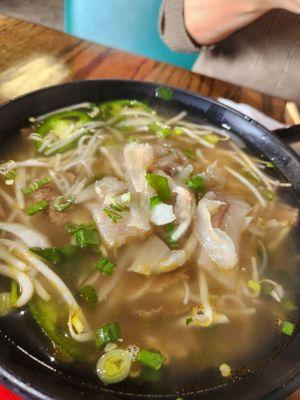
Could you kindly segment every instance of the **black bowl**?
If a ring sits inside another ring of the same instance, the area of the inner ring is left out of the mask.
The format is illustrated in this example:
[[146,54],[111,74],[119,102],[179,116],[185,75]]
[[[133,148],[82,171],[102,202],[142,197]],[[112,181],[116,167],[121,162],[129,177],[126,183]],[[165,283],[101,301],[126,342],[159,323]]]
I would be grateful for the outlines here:
[[[300,386],[300,336],[299,332],[285,345],[268,358],[260,367],[229,383],[200,389],[196,385],[184,393],[171,393],[155,394],[152,388],[147,395],[135,392],[130,393],[118,385],[118,389],[102,387],[84,379],[80,379],[78,373],[71,373],[64,369],[57,368],[51,364],[44,354],[44,345],[40,344],[40,339],[34,336],[38,333],[26,323],[26,315],[17,315],[0,320],[0,373],[9,387],[19,390],[25,397],[43,399],[77,400],[82,399],[96,400],[103,399],[136,398],[173,399],[177,398],[207,400],[212,399],[233,400],[284,399]],[[156,84],[132,81],[110,80],[95,80],[70,83],[39,90],[2,105],[0,109],[0,139],[13,140],[10,136],[27,123],[28,117],[39,115],[69,105],[87,101],[94,102],[106,101],[111,99],[128,98],[145,100],[159,108],[162,113],[173,114],[186,110],[190,118],[202,121],[224,129],[240,138],[258,155],[273,162],[281,174],[292,183],[295,201],[300,202],[300,162],[299,157],[266,129],[248,117],[207,98],[173,88],[173,99],[166,102],[155,97]]]

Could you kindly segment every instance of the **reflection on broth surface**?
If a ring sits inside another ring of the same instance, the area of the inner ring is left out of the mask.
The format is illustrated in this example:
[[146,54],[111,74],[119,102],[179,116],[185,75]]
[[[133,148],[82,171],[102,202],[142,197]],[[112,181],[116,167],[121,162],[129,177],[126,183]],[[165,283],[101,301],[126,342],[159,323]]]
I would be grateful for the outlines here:
[[296,268],[292,232],[297,222],[298,210],[284,201],[290,194],[289,183],[280,182],[272,163],[247,154],[231,140],[227,133],[189,121],[185,112],[168,120],[143,103],[132,100],[119,100],[98,105],[85,103],[31,120],[31,128],[24,128],[16,140],[6,145],[1,167],[0,240],[1,276],[0,314],[5,318],[25,306],[32,320],[51,344],[51,353],[59,364],[82,365],[96,376],[105,384],[116,384],[126,379],[125,390],[160,392],[184,389],[196,381],[199,386],[207,377],[210,384],[243,374],[276,351],[280,344],[295,331],[296,290],[295,286]]

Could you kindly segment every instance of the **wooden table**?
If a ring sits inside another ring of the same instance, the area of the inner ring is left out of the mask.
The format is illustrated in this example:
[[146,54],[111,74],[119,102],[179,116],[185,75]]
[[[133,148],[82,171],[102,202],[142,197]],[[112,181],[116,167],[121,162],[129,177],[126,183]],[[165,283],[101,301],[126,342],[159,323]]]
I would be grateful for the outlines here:
[[[40,88],[63,82],[96,78],[119,78],[150,81],[167,84],[186,89],[208,96],[228,98],[238,102],[245,102],[259,109],[268,115],[281,121],[283,120],[285,101],[217,80],[208,78],[173,66],[116,50],[86,41],[40,26],[2,16],[0,16],[0,102],[6,101],[19,95]],[[294,400],[300,400],[300,393],[290,398]]]

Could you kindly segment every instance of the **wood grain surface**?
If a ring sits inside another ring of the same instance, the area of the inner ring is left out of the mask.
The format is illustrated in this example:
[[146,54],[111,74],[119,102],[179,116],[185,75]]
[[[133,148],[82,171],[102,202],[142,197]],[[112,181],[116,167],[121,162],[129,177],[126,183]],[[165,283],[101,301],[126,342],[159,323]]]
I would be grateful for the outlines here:
[[[186,70],[139,56],[127,53],[82,40],[45,27],[6,17],[0,15],[0,102],[4,102],[24,93],[44,87],[64,82],[96,78],[119,78],[150,81],[172,85],[205,95],[213,97],[224,97],[239,102],[245,102],[259,109],[268,115],[282,122],[284,114],[285,101],[244,88],[192,73]],[[300,392],[289,399],[291,400],[300,400]]]

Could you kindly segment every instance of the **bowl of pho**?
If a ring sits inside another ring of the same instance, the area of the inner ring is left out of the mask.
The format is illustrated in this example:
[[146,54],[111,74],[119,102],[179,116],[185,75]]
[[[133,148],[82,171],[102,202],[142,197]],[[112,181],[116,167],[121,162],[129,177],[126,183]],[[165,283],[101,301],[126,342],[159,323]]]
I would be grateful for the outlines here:
[[35,398],[55,399],[153,398],[241,399],[284,398],[299,386],[300,342],[297,330],[299,313],[299,223],[300,165],[297,155],[263,127],[246,117],[210,99],[176,89],[140,82],[103,80],[72,83],[49,88],[24,96],[0,107],[1,128],[0,205],[0,336],[1,343],[0,373],[13,385]]

